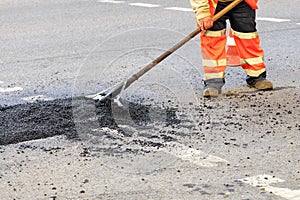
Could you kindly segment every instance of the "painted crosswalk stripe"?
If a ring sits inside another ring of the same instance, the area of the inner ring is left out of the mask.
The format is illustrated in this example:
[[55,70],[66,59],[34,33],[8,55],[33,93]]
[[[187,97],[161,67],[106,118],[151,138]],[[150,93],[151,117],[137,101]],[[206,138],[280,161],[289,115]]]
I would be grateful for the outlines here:
[[0,92],[3,93],[10,92],[21,91],[24,89],[20,87],[14,87],[12,88],[0,88]]
[[105,3],[111,3],[116,4],[125,3],[125,1],[121,1],[107,0],[99,0],[96,2]]
[[146,7],[151,8],[160,7],[160,5],[154,4],[140,3],[131,3],[128,5],[142,7]]
[[278,22],[288,22],[292,20],[289,19],[285,19],[275,18],[261,17],[257,17],[257,20],[263,21]]
[[288,188],[282,188],[271,186],[269,185],[272,184],[273,184],[285,182],[286,181],[281,179],[270,175],[268,175],[262,174],[264,175],[259,175],[242,179],[237,180],[240,181],[250,185],[254,187],[256,187],[262,190],[273,193],[273,194],[289,200],[299,200],[300,198],[300,189],[298,190],[292,190]]
[[193,9],[189,8],[177,7],[168,7],[163,9],[170,10],[178,11],[189,12],[193,12]]

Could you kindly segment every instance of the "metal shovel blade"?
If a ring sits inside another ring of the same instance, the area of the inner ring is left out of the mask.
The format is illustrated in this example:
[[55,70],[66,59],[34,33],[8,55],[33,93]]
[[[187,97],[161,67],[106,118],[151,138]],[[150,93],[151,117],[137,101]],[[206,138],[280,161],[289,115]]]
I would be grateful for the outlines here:
[[112,87],[95,94],[87,95],[84,97],[87,99],[91,99],[96,101],[100,101],[101,102],[107,100],[105,99],[110,99],[115,97],[115,96],[119,94],[123,87],[124,83],[120,83]]

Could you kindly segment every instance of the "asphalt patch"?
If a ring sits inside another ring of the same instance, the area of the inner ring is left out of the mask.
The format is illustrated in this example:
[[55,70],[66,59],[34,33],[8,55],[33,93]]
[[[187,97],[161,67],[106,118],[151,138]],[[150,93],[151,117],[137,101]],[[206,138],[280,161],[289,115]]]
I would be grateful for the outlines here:
[[[82,104],[87,104],[83,97],[79,97],[75,99],[59,99],[51,101],[38,101],[31,103],[0,107],[0,145],[5,145],[50,137],[58,135],[66,135],[69,139],[78,138],[78,131],[91,131],[87,129],[83,130],[77,127],[85,127],[89,126],[88,116],[81,116],[83,120],[79,122],[74,120],[74,111],[79,110],[84,111],[84,106],[81,108]],[[112,109],[112,102],[108,100],[104,102],[98,102],[90,101],[95,110],[97,120],[96,122],[98,128],[107,127],[114,130],[123,131],[119,127],[115,120]],[[150,105],[142,105],[130,102],[126,102],[129,106],[129,111],[132,121],[137,125],[143,125],[150,123],[149,110],[152,109]],[[171,125],[175,123],[180,123],[176,116],[176,110],[172,108],[167,108],[163,111],[159,110],[161,108],[154,108],[159,112],[167,113],[166,124]],[[118,112],[118,116],[123,116],[124,110],[120,109],[113,111]],[[167,136],[165,140],[171,140]]]
[[76,132],[72,116],[72,106],[71,99],[63,99],[65,100],[42,101],[5,107],[0,107],[0,145],[4,145],[37,139],[45,138],[57,135],[65,134],[69,137],[76,137]]

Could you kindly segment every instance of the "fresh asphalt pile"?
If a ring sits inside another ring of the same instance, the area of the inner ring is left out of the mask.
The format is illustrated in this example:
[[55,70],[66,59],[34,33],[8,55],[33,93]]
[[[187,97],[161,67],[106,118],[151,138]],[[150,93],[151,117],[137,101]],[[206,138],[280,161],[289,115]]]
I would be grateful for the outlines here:
[[[134,102],[128,101],[121,99],[122,105],[108,99],[104,102],[96,102],[92,100],[86,100],[83,96],[70,99],[59,99],[51,101],[38,101],[31,103],[2,107],[0,115],[1,120],[0,125],[0,145],[5,145],[50,137],[58,135],[64,135],[71,140],[81,140],[89,143],[88,147],[94,151],[115,155],[125,153],[146,153],[152,150],[152,148],[160,148],[173,141],[188,142],[191,137],[197,137],[201,147],[202,142],[206,140],[206,133],[211,131],[210,126],[212,125],[210,116],[205,114],[206,110],[210,110],[214,107],[210,105],[210,100],[200,106],[195,105],[191,103],[187,105],[179,105],[168,99],[167,103],[158,104],[149,100],[137,97],[138,101]],[[194,120],[194,111],[201,116],[201,123]]]
[[[77,107],[86,113],[84,108],[74,104],[74,102],[81,104],[88,102],[92,104],[95,109],[95,114],[97,118],[97,128],[101,128],[106,127],[112,130],[116,130],[126,135],[126,131],[122,130],[115,121],[112,111],[112,107],[118,107],[109,100],[105,102],[96,102],[82,98],[77,98],[79,102],[74,99],[61,99],[50,101],[37,101],[33,103],[22,104],[4,107],[0,107],[0,145],[5,145],[49,137],[57,135],[65,135],[72,139],[85,139],[81,137],[83,134],[88,134],[91,128],[89,123],[85,123],[89,120],[84,118],[88,116],[79,116],[83,120],[80,122],[74,122],[74,113]],[[129,106],[130,117],[136,125],[141,126],[151,122],[149,115],[150,105],[145,106],[140,104],[130,102],[126,102]],[[175,108],[166,108],[163,110],[156,108],[156,112],[161,112],[166,113],[166,126],[169,126],[180,123],[176,116],[176,112]],[[120,116],[123,116],[121,107],[117,112],[120,112]],[[162,135],[167,140],[171,140],[168,136]],[[82,130],[80,134],[78,134],[78,130]]]
[[72,119],[71,101],[69,98],[64,100],[44,101],[39,101],[32,103],[22,104],[4,107],[0,107],[0,145],[4,145],[37,139],[49,137],[56,135],[60,135],[65,134],[71,137],[76,136],[76,133]]

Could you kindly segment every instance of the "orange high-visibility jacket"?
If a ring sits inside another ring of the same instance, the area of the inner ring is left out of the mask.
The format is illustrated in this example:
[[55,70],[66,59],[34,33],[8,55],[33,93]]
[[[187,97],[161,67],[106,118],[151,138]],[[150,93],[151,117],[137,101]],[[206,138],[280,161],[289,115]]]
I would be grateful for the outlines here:
[[[191,5],[196,15],[197,20],[199,20],[205,17],[213,15],[215,11],[218,1],[225,2],[229,2],[234,0],[190,0]],[[246,3],[253,9],[258,9],[258,8],[257,4],[258,0],[245,0]]]

